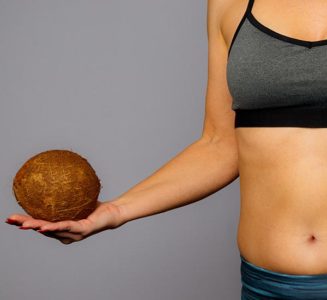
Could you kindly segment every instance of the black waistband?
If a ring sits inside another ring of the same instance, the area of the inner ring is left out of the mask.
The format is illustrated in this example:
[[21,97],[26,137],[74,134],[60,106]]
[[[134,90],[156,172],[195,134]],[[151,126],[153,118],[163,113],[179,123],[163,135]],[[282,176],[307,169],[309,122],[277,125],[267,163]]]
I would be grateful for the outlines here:
[[312,128],[327,127],[327,107],[311,106],[304,107],[302,106],[296,106],[292,107],[281,107],[275,108],[253,109],[235,109],[235,128],[238,127],[310,127]]

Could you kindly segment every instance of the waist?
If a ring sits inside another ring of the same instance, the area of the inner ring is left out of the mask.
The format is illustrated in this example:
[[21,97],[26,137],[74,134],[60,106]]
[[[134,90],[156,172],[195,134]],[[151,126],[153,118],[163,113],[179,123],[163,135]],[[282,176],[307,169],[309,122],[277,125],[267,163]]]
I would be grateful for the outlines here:
[[303,186],[288,186],[290,191],[293,189],[297,191],[301,189],[301,194],[290,192],[282,195],[288,187],[277,185],[267,193],[263,192],[261,187],[247,192],[241,191],[241,207],[237,241],[240,252],[252,262],[273,271],[297,274],[314,274],[327,273],[327,192],[318,191],[309,193],[311,189],[307,189]]
[[327,273],[327,133],[326,129],[288,128],[244,128],[236,130],[239,152],[239,165],[241,200],[240,222],[238,229],[238,245],[241,253],[252,262],[273,271],[297,274],[312,274]]
[[[253,263],[268,270],[292,274],[318,274],[327,273],[327,208],[322,207],[319,209],[317,202],[321,199],[309,198],[296,199],[301,203],[296,206],[291,204],[296,200],[291,198],[290,202],[282,201],[278,203],[274,197],[261,198],[261,203],[256,199],[248,199],[244,196],[241,200],[241,206],[240,219],[238,229],[237,242],[240,253]],[[310,200],[316,208],[315,210],[308,208],[306,213],[305,205],[303,203]]]
[[321,127],[327,127],[327,106],[290,106],[288,107],[276,107],[256,109],[235,109],[235,118],[234,127],[304,127],[314,128]]

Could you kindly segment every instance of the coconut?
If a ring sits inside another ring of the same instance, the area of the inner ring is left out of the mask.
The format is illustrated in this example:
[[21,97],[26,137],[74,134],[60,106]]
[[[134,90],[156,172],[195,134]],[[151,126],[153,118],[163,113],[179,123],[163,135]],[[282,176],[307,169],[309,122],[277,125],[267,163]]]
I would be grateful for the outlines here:
[[34,218],[55,222],[65,220],[79,220],[85,218],[95,210],[101,187],[100,181],[92,167],[87,160],[78,154],[67,150],[50,150],[40,153],[27,160],[21,167],[16,174],[13,181],[13,193],[18,203],[28,214]]

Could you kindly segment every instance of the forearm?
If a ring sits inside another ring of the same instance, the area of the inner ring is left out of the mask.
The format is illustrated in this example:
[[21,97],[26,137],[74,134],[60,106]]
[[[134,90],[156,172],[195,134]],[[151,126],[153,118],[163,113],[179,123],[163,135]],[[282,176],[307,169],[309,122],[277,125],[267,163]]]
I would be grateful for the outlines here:
[[161,167],[149,176],[131,188],[111,202],[120,208],[122,216],[122,223],[163,212],[195,202],[208,196],[214,193],[235,180],[238,176],[238,164],[236,147],[234,142],[225,140],[213,143],[203,139],[200,139],[191,144]]

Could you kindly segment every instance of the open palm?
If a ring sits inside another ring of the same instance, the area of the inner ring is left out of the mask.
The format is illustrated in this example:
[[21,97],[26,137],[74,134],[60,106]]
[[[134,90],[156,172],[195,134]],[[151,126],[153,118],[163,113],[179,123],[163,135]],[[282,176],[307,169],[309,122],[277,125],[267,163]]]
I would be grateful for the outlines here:
[[13,214],[7,219],[6,223],[13,225],[20,226],[20,229],[32,229],[39,232],[48,237],[54,238],[65,244],[69,244],[83,239],[104,230],[117,228],[123,224],[122,219],[121,212],[118,206],[110,202],[102,202],[98,201],[96,209],[86,218],[77,221],[69,220],[54,222],[34,218],[29,215],[23,214]]

